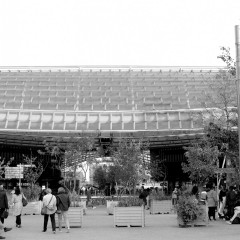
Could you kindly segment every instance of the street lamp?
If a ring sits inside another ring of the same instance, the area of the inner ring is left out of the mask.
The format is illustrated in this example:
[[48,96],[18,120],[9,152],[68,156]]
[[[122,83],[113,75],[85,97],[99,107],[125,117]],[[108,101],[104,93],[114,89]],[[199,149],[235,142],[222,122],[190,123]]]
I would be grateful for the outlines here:
[[235,36],[236,54],[236,71],[237,89],[237,98],[238,116],[238,131],[239,149],[239,172],[240,170],[240,48],[239,29],[239,25],[236,25],[235,28]]

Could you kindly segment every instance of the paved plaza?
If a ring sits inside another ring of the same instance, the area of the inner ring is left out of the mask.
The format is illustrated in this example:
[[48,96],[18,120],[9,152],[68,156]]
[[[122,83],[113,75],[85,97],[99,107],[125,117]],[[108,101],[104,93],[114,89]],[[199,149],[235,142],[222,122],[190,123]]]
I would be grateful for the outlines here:
[[95,209],[87,209],[87,214],[84,216],[82,228],[72,228],[70,233],[63,232],[61,233],[58,232],[54,235],[51,230],[50,221],[49,223],[47,232],[43,233],[42,231],[43,221],[43,216],[39,215],[24,215],[22,218],[22,229],[15,228],[15,218],[11,215],[6,221],[6,227],[13,227],[12,231],[0,234],[10,240],[24,240],[29,239],[33,240],[62,239],[77,240],[81,239],[88,240],[121,240],[125,239],[134,240],[140,240],[167,239],[172,240],[176,239],[181,240],[189,240],[187,239],[195,240],[206,239],[215,240],[228,239],[235,240],[240,239],[240,225],[228,225],[224,220],[211,221],[207,227],[179,228],[177,224],[176,215],[172,214],[164,214],[150,215],[148,209],[146,212],[146,225],[144,228],[138,227],[113,227],[113,215],[107,215],[106,207],[100,206]]

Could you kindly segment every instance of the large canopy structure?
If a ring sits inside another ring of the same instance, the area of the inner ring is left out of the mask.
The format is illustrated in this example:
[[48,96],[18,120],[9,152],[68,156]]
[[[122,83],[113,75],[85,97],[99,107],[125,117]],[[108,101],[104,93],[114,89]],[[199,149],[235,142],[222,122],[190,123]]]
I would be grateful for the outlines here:
[[59,135],[69,136],[72,134],[82,132],[94,134],[103,138],[136,137],[148,137],[154,146],[183,144],[183,142],[202,134],[202,126],[197,125],[193,119],[193,113],[203,111],[201,100],[207,90],[206,82],[210,79],[214,78],[221,68],[213,67],[133,67],[125,66],[113,67],[83,67],[0,67],[0,143],[35,145],[41,144],[43,138]]

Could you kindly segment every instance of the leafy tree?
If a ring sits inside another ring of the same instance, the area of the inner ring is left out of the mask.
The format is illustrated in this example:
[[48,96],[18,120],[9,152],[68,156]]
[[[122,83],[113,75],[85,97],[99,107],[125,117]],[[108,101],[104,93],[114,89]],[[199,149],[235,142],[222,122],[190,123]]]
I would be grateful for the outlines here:
[[149,166],[149,170],[151,177],[152,180],[157,181],[155,182],[165,181],[167,177],[167,168],[165,164],[165,161],[160,159],[155,156],[155,158],[150,160]]
[[43,161],[37,160],[37,157],[23,155],[23,160],[25,165],[29,165],[26,167],[24,167],[24,178],[30,185],[26,191],[27,191],[27,195],[29,199],[36,199],[36,198],[39,194],[40,193],[38,184],[37,183],[38,180],[42,174],[44,170],[44,168],[42,162]]
[[217,57],[220,58],[225,64],[226,62],[227,70],[231,75],[236,76],[236,64],[233,58],[231,57],[230,53],[230,49],[229,47],[225,47],[223,46],[219,49],[223,52]]
[[0,180],[4,179],[5,177],[5,167],[9,167],[11,163],[12,163],[14,159],[13,157],[9,159],[11,160],[7,161],[6,161],[4,157],[3,160],[0,156]]
[[207,180],[208,177],[214,176],[215,168],[222,167],[220,159],[225,159],[233,167],[235,167],[234,181],[239,181],[238,154],[238,135],[236,131],[237,121],[236,109],[237,103],[236,78],[235,80],[236,70],[233,58],[231,58],[229,48],[221,47],[222,53],[218,58],[219,58],[225,62],[227,66],[226,70],[223,70],[218,73],[215,78],[210,79],[206,82],[208,89],[207,94],[201,98],[205,110],[195,116],[196,122],[200,122],[204,127],[205,135],[203,139],[193,143],[190,147],[185,148],[186,150],[187,163],[183,163],[183,171],[189,172],[191,180],[195,178],[197,182]]
[[107,167],[101,166],[99,166],[95,168],[93,178],[94,182],[98,184],[99,189],[102,190],[105,188],[107,181]]
[[73,178],[73,191],[77,190],[76,189],[76,182],[78,175],[78,170],[81,169],[83,173],[85,182],[86,178],[86,174],[89,169],[90,165],[94,162],[96,157],[98,156],[98,152],[96,151],[95,140],[93,137],[89,136],[84,133],[75,135],[69,138],[59,138],[61,137],[51,139],[51,141],[45,141],[45,151],[47,152],[42,152],[42,154],[49,154],[56,159],[58,163],[65,181],[62,183],[66,186],[66,179]]
[[41,161],[37,161],[37,157],[27,156],[23,155],[24,159],[23,160],[26,165],[28,165],[28,167],[24,167],[24,177],[27,182],[30,183],[31,189],[34,186],[39,178],[43,172],[44,169]]
[[143,156],[143,154],[146,149],[146,148],[144,144],[141,140],[137,141],[133,139],[123,139],[118,143],[117,147],[112,149],[111,151],[111,155],[114,163],[115,168],[115,179],[117,184],[121,185],[124,189],[128,189],[130,193],[135,187],[141,177],[143,173],[143,170],[145,166],[145,159]]
[[207,142],[202,141],[201,143],[196,143],[189,147],[184,147],[187,151],[185,154],[187,159],[187,163],[182,163],[182,166],[183,172],[188,173],[191,180],[199,185],[205,184],[208,180],[216,175],[216,170],[218,167],[218,157],[220,156],[220,152],[216,146],[212,146],[206,141]]
[[90,137],[83,135],[80,137],[74,137],[70,139],[66,146],[64,154],[64,160],[63,167],[65,171],[69,171],[73,174],[73,178],[74,184],[73,188],[75,191],[76,185],[77,170],[80,169],[78,168],[82,169],[86,180],[86,175],[90,165],[94,162],[95,162],[95,158],[97,157],[97,153],[95,150],[95,139]]

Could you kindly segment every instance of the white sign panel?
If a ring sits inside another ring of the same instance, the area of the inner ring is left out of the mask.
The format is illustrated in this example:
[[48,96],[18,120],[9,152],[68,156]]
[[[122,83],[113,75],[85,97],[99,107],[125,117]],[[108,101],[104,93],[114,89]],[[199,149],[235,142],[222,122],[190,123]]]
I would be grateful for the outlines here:
[[23,167],[5,167],[5,178],[10,179],[15,178],[20,179],[18,178],[23,178]]

